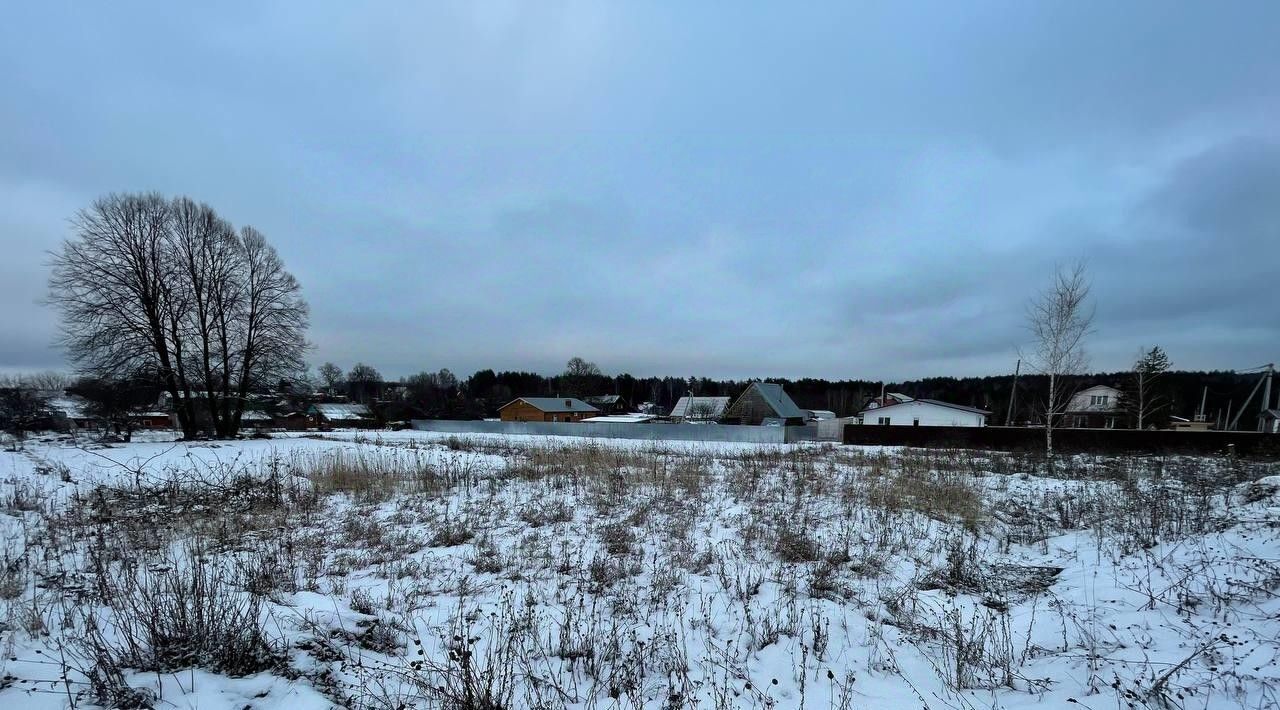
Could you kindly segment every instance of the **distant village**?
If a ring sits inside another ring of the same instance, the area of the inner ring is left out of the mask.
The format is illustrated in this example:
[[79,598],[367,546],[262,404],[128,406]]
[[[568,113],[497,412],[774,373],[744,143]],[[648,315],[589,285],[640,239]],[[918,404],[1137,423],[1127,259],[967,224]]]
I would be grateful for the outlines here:
[[[475,411],[435,419],[480,420],[515,423],[670,424],[775,427],[813,427],[821,438],[836,439],[845,426],[937,427],[1038,426],[1039,420],[1000,421],[995,412],[978,407],[887,391],[868,396],[843,417],[833,410],[799,407],[782,383],[750,382],[737,396],[684,394],[669,408],[652,401],[631,402],[621,394],[590,394],[578,396],[516,396],[497,406],[491,417]],[[402,382],[380,382],[363,388],[301,387],[282,382],[278,389],[254,394],[240,417],[240,430],[250,432],[407,428],[422,415],[410,404],[412,385]],[[72,387],[42,392],[46,428],[64,431],[114,431],[122,434],[138,430],[172,429],[177,426],[175,408],[167,393],[152,388],[131,403],[105,402],[90,389]],[[1078,388],[1054,416],[1056,429],[1111,429],[1131,427],[1123,390],[1105,383]],[[1223,427],[1220,414],[1216,422],[1202,411],[1189,417],[1168,414],[1152,420],[1147,429],[1206,431]],[[1280,434],[1280,406],[1261,406],[1256,430]],[[1268,374],[1265,397],[1272,397]]]

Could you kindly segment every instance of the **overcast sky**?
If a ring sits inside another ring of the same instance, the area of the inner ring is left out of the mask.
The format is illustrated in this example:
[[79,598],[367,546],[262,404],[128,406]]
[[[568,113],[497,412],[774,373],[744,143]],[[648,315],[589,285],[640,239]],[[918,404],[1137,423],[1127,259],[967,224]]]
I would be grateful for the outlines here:
[[112,191],[155,190],[205,200],[231,221],[263,229],[302,283],[312,309],[312,362],[369,362],[391,377],[447,367],[464,376],[480,367],[556,372],[576,354],[612,373],[889,379],[1010,372],[1026,333],[1023,308],[1060,262],[1088,259],[1098,325],[1088,344],[1094,369],[1121,369],[1143,345],[1161,344],[1178,368],[1235,369],[1280,360],[1280,2],[951,2],[911,4],[503,2],[262,4],[29,2],[10,5],[0,26],[0,370],[65,368],[51,344],[57,321],[44,305],[47,252],[68,236],[67,219],[97,196]]

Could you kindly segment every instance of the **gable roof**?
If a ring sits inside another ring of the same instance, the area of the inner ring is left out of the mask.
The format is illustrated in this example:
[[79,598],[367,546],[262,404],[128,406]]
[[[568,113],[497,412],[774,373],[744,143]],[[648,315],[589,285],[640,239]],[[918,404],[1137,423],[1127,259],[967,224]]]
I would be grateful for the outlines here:
[[918,399],[918,401],[959,410],[984,415],[991,415],[990,411],[979,408],[964,405],[960,405],[931,399]]
[[743,396],[753,388],[757,390],[765,402],[775,413],[777,417],[787,419],[795,418],[808,419],[808,412],[799,408],[784,390],[781,384],[759,382],[755,382],[744,392]]
[[578,412],[599,412],[597,408],[579,399],[573,398],[539,397],[519,397],[498,408],[503,409],[517,402],[524,402],[545,413]]
[[986,416],[991,414],[991,412],[979,408],[955,404],[937,400],[921,398],[912,400],[900,402],[896,402],[877,407],[872,407],[864,408],[861,412],[876,411],[893,407],[919,403],[934,405],[957,410]]
[[89,402],[80,396],[68,395],[58,397],[48,400],[47,404],[48,408],[65,417],[71,419],[83,419],[90,418],[87,412]]
[[679,399],[669,414],[674,418],[687,418],[690,408],[695,408],[695,414],[712,418],[717,418],[721,416],[730,403],[730,397],[724,396],[684,396]]
[[319,403],[311,406],[308,411],[329,420],[351,420],[372,418],[372,414],[368,407],[362,404],[334,403]]
[[593,405],[600,404],[610,405],[618,403],[622,399],[621,395],[613,394],[611,395],[602,395],[588,396],[584,398],[584,401]]

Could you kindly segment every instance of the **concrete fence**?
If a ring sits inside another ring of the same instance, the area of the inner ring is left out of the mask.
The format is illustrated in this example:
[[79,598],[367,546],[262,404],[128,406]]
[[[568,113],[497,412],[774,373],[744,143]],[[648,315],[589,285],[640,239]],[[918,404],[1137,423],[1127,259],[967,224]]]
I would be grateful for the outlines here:
[[554,436],[570,436],[619,439],[695,441],[777,444],[816,440],[818,432],[815,426],[770,427],[762,426],[684,424],[662,423],[556,422],[504,422],[469,420],[412,420],[411,424],[414,430],[459,434],[508,434]]

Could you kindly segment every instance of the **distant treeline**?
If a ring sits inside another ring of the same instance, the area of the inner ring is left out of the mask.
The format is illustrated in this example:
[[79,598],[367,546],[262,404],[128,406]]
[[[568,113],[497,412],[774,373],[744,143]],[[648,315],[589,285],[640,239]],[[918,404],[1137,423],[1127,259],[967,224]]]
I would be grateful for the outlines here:
[[[586,396],[600,394],[619,394],[635,406],[648,401],[668,411],[680,397],[690,393],[701,396],[738,396],[751,381],[702,378],[611,376],[602,374],[546,376],[529,372],[497,372],[483,369],[459,383],[453,401],[426,414],[430,416],[494,416],[497,407],[518,396]],[[1235,414],[1260,377],[1255,373],[1170,371],[1162,375],[1155,390],[1169,402],[1163,414],[1191,418],[1199,407],[1203,388],[1208,387],[1205,409],[1208,420],[1226,416],[1229,403]],[[937,377],[883,384],[885,391],[982,408],[992,412],[991,424],[1005,423],[1015,377],[1011,375],[980,377]],[[782,385],[801,408],[829,410],[840,416],[854,415],[867,399],[880,393],[882,383],[865,380],[845,380],[766,378]],[[1014,423],[1035,420],[1048,394],[1046,377],[1024,374],[1018,378],[1016,403],[1012,416]],[[1129,371],[1072,377],[1069,384],[1080,388],[1104,383],[1125,391],[1134,377]],[[1260,400],[1256,395],[1241,425],[1251,429]]]

